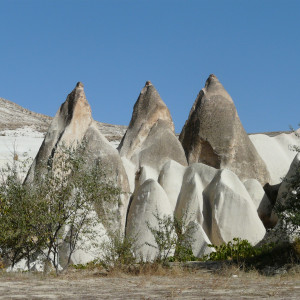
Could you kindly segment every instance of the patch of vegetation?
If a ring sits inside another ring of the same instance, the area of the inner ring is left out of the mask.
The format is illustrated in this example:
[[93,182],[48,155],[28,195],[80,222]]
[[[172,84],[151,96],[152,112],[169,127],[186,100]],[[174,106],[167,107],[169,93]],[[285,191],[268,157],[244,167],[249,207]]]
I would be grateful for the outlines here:
[[214,248],[215,252],[212,252],[208,255],[204,256],[203,260],[214,260],[212,261],[221,260],[231,260],[239,263],[244,262],[250,258],[254,258],[263,253],[270,251],[275,245],[271,244],[265,245],[261,247],[255,247],[250,244],[248,240],[237,238],[233,238],[233,241],[229,241],[228,243],[224,243],[219,246],[213,245],[208,245],[209,247]]
[[285,266],[288,268],[300,262],[300,240],[296,239],[293,243],[286,242],[277,244],[271,243],[259,247],[251,245],[247,240],[243,240],[239,238],[234,238],[232,242],[225,243],[219,246],[213,245],[208,245],[216,250],[216,251],[209,254],[202,258],[206,261],[227,261],[236,264],[240,267],[242,266],[245,270],[251,270],[255,269],[260,271],[268,267],[277,268]]
[[101,258],[95,262],[98,263],[108,270],[113,269],[123,269],[133,265],[137,263],[138,259],[137,251],[139,247],[137,244],[137,240],[136,237],[127,236],[123,233],[119,231],[108,231],[108,239],[102,243],[101,248]]
[[157,210],[154,214],[157,224],[157,226],[152,226],[148,221],[147,226],[154,238],[156,244],[146,243],[146,244],[158,250],[158,252],[155,260],[159,263],[165,264],[169,262],[179,261],[180,262],[197,260],[192,251],[192,243],[194,242],[193,235],[196,229],[194,223],[190,222],[187,226],[186,223],[185,213],[182,218],[178,218],[167,215],[161,216]]
[[264,249],[264,251],[260,251],[253,257],[247,259],[246,264],[250,267],[254,268],[258,270],[261,270],[268,266],[273,266],[271,267],[278,268],[284,266],[291,266],[297,264],[299,264],[300,260],[300,240],[298,239],[291,243],[286,242],[274,245],[272,247]]
[[[92,164],[87,164],[82,154],[85,148],[84,143],[75,147],[61,147],[56,149],[55,160],[47,160],[48,169],[37,175],[33,183],[23,183],[19,176],[18,169],[15,164],[4,172],[3,180],[0,185],[0,255],[11,262],[12,267],[22,259],[26,258],[29,271],[30,262],[40,256],[44,257],[46,262],[51,262],[58,274],[59,267],[67,268],[71,261],[71,256],[77,248],[85,248],[85,243],[79,243],[83,239],[92,241],[95,237],[95,227],[99,224],[109,224],[113,216],[112,207],[118,207],[120,191],[109,178],[100,161],[96,161]],[[65,261],[59,256],[60,249],[63,245],[67,249]],[[94,212],[96,207],[98,215]]]

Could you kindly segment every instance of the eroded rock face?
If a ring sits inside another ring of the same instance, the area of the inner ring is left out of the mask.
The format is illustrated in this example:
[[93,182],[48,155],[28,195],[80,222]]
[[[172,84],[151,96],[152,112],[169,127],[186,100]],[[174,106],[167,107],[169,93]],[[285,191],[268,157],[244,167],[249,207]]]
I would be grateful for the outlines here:
[[159,184],[162,186],[166,193],[169,199],[173,213],[175,209],[178,199],[182,185],[183,178],[186,168],[180,164],[172,160],[169,160],[163,167],[160,173],[158,180]]
[[136,244],[139,248],[138,252],[145,258],[152,260],[157,256],[157,249],[146,244],[146,242],[152,245],[156,246],[154,238],[147,225],[148,223],[153,228],[158,228],[158,219],[154,216],[158,215],[161,219],[164,216],[172,216],[172,210],[167,195],[161,186],[153,179],[148,179],[139,187],[135,194],[129,209],[126,228],[126,234],[127,236],[136,238]]
[[176,205],[175,212],[175,216],[178,218],[185,218],[187,223],[196,220],[203,228],[207,232],[209,232],[209,227],[211,223],[211,214],[209,200],[205,199],[204,191],[210,182],[211,182],[218,172],[218,170],[214,168],[201,163],[195,163],[188,167],[185,172],[182,182],[181,188]]
[[166,121],[170,128],[174,131],[174,125],[170,113],[168,109],[155,88],[150,81],[147,81],[138,98],[134,106],[131,120],[127,130],[118,148],[121,156],[125,156],[130,159],[135,151],[140,147],[147,137],[152,127],[156,124],[159,119]]
[[130,190],[128,178],[124,167],[121,159],[118,152],[108,141],[101,133],[98,129],[98,127],[95,121],[93,121],[87,130],[84,136],[84,140],[86,141],[86,146],[84,152],[86,159],[87,163],[91,165],[95,164],[95,162],[100,161],[101,167],[106,169],[106,174],[120,189],[122,193],[120,197],[121,202],[119,208],[119,214],[121,222],[122,230],[124,230],[125,226],[127,210],[129,202],[129,194]]
[[292,177],[296,175],[300,165],[300,153],[299,153],[297,154],[296,154],[285,177],[279,189],[278,194],[276,201],[276,202],[280,201],[284,201],[283,197],[285,196],[283,195],[289,191],[289,182],[292,178]]
[[265,134],[253,134],[248,136],[252,142],[266,165],[271,177],[270,184],[273,185],[279,184],[282,182],[282,178],[286,175],[293,160],[295,156],[295,152],[291,150],[291,145],[300,146],[300,140],[297,135],[297,132],[299,135],[300,131],[299,129],[295,132],[285,133],[281,133],[274,136],[269,136]]
[[188,119],[185,124],[179,138],[185,151],[189,164],[197,162],[201,162],[218,169],[228,168],[238,175],[243,180],[253,178],[257,179],[262,185],[268,182],[270,177],[265,164],[261,158],[250,140],[243,127],[238,116],[235,106],[230,96],[219,81],[214,75],[210,75],[206,82],[205,86],[198,95],[190,112]]
[[187,167],[183,167],[170,160],[163,168],[159,177],[159,182],[165,190],[172,206],[176,203],[174,215],[177,219],[181,219],[186,225],[191,224],[196,224],[196,231],[194,236],[197,242],[193,245],[193,250],[194,254],[200,257],[210,251],[207,245],[211,243],[219,245],[225,242],[227,243],[236,237],[249,240],[253,244],[258,243],[263,237],[266,232],[257,212],[258,210],[262,217],[266,216],[270,219],[270,209],[268,199],[264,197],[264,191],[259,182],[255,180],[249,181],[247,185],[251,191],[254,200],[250,197],[249,193],[242,182],[232,171],[225,169],[219,170],[201,163],[195,163]]
[[277,221],[277,220],[273,218],[272,213],[273,206],[270,201],[264,190],[258,181],[254,179],[250,179],[246,181],[245,180],[244,184],[257,210],[257,212],[265,227],[267,228],[271,228],[275,226]]
[[190,224],[194,230],[192,237],[193,241],[192,246],[193,255],[200,258],[214,251],[212,247],[207,246],[211,244],[211,242],[200,224],[194,221],[193,220]]
[[182,147],[175,135],[173,122],[168,109],[165,104],[161,99],[155,87],[148,81],[142,90],[134,106],[132,118],[128,128],[118,148],[121,156],[125,157],[133,163],[137,170],[146,165],[151,167],[159,172],[164,163],[171,159],[183,165],[187,164],[184,152]]
[[256,208],[245,187],[243,184],[235,174],[228,170],[224,169],[219,171],[215,177],[205,190],[205,197],[209,198],[211,215],[211,222],[208,236],[213,243],[217,245],[231,241],[233,238],[237,237],[248,240],[252,244],[257,244],[264,236],[266,231],[257,213]]

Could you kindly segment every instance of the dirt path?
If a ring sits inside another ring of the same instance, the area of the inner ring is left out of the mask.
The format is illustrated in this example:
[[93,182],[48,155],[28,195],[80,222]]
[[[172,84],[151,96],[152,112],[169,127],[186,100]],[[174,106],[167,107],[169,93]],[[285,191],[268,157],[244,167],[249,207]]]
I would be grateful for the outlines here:
[[211,273],[201,272],[162,276],[134,276],[122,275],[111,277],[100,277],[99,274],[87,275],[83,272],[73,275],[69,275],[56,278],[47,277],[45,278],[35,275],[7,275],[0,276],[0,299],[116,299],[259,299],[263,298],[282,299],[300,299],[300,275],[286,276],[267,277],[256,274],[238,272],[238,274],[216,275]]

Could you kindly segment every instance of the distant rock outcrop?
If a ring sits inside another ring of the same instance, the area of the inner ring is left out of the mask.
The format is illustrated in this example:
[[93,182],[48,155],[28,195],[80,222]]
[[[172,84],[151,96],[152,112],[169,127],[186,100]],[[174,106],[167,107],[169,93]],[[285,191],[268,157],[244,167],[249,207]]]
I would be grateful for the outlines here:
[[0,98],[0,131],[5,130],[13,130],[27,126],[33,127],[36,131],[43,132],[47,132],[48,128],[51,121],[51,117],[31,111],[20,106],[13,102]]
[[137,170],[146,165],[156,170],[158,175],[161,167],[163,166],[165,162],[171,159],[183,165],[187,164],[184,152],[182,147],[175,135],[173,122],[168,109],[164,102],[161,99],[157,91],[150,81],[147,81],[145,86],[142,90],[134,106],[132,117],[128,128],[118,148],[121,156],[132,162]]
[[244,129],[239,118],[234,104],[231,98],[222,85],[214,75],[210,75],[206,82],[205,86],[198,95],[190,112],[188,119],[185,124],[179,138],[185,151],[187,159],[189,163],[201,162],[216,168],[227,168],[231,170],[239,176],[243,180],[251,178],[255,178],[263,185],[269,181],[270,177],[265,164],[259,155]]
[[[0,98],[0,137],[2,132],[16,130],[21,130],[20,135],[23,135],[23,129],[29,127],[33,130],[43,134],[47,133],[53,119],[52,117],[42,114],[31,111],[22,107],[15,103],[5,99]],[[120,141],[126,132],[127,126],[109,124],[95,121],[100,132],[116,147],[119,145]],[[15,134],[17,137],[17,132]]]

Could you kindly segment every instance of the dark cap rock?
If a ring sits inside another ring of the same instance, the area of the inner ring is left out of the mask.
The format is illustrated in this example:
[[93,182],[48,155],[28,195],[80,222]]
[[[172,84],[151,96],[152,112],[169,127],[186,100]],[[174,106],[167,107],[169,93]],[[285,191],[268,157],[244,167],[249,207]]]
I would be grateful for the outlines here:
[[79,87],[83,88],[84,86],[82,82],[77,82],[76,87]]

